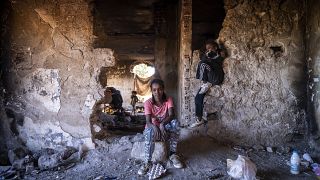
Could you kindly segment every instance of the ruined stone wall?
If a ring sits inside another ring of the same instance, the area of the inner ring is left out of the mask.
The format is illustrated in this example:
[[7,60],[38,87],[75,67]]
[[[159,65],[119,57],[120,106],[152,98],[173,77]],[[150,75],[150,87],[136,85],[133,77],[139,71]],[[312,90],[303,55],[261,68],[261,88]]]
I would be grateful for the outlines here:
[[19,135],[31,150],[37,150],[44,147],[56,147],[68,145],[75,146],[83,142],[90,148],[94,147],[91,137],[89,118],[95,101],[101,98],[102,91],[98,79],[100,68],[104,66],[110,66],[114,64],[113,52],[109,49],[92,49],[92,21],[88,1],[80,0],[39,1],[23,0],[10,1],[11,9],[6,32],[2,37],[8,37],[8,42],[2,45],[4,52],[1,61],[5,63],[4,82],[6,94],[6,109],[11,109],[14,113],[23,115],[23,119],[18,126]]
[[311,135],[315,135],[319,133],[320,125],[320,96],[319,92],[320,86],[319,81],[320,83],[320,43],[319,45],[320,39],[320,14],[319,10],[320,6],[320,2],[315,0],[308,0],[307,3],[307,17],[306,40],[306,51],[308,66],[308,76],[309,80],[308,89],[308,125]]
[[[254,144],[259,143],[263,145],[278,145],[281,143],[290,141],[294,133],[300,133],[303,129],[305,118],[304,112],[306,91],[305,73],[306,65],[304,55],[304,4],[299,1],[278,1],[274,0],[260,1],[251,1],[247,0],[239,1],[233,1],[225,0],[226,17],[224,21],[222,30],[220,32],[219,39],[227,48],[229,55],[224,62],[225,79],[222,85],[212,87],[205,99],[205,110],[208,114],[209,121],[208,128],[208,134],[220,140],[229,141],[238,144]],[[194,52],[192,67],[192,77],[195,77],[195,69],[198,62],[197,52]],[[195,94],[199,86],[199,80],[192,79],[192,84]]]

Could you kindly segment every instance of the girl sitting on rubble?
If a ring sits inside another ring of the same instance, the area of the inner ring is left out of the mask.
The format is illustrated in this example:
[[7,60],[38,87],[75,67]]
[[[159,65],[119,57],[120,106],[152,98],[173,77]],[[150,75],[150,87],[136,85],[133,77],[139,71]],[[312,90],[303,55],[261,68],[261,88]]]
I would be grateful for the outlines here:
[[154,79],[151,83],[152,98],[148,99],[144,104],[144,107],[146,119],[146,126],[144,131],[145,143],[145,162],[140,168],[138,172],[139,175],[143,175],[147,173],[151,167],[151,160],[155,141],[169,141],[170,147],[170,156],[169,158],[175,168],[182,168],[183,166],[178,155],[176,154],[178,137],[177,130],[177,121],[174,117],[174,106],[173,101],[171,97],[167,97],[164,91],[164,82],[159,79]]

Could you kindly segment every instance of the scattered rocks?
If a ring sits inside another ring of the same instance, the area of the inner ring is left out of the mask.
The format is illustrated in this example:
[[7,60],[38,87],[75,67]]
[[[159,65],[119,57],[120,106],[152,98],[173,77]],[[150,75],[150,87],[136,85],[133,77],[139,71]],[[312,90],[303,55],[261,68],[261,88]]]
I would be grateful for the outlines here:
[[247,150],[243,147],[239,146],[233,146],[232,148],[237,151],[241,152],[245,152]]

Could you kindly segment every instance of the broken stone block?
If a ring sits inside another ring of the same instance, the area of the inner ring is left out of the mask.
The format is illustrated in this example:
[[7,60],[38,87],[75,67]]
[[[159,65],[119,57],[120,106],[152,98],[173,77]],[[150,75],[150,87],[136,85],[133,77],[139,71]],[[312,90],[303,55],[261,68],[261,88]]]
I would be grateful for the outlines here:
[[[151,161],[154,162],[166,162],[167,158],[168,158],[167,147],[165,142],[155,142],[154,152],[153,152]],[[145,157],[145,142],[135,142],[133,145],[133,147],[131,153],[131,157],[144,161]]]
[[51,169],[58,166],[59,162],[59,154],[54,154],[52,155],[45,155],[41,156],[38,160],[38,166],[40,169],[41,170]]
[[83,153],[81,149],[77,150],[75,148],[71,147],[68,147],[62,151],[51,155],[42,155],[38,160],[38,166],[41,170],[45,170],[55,168],[59,166],[65,166],[78,161],[81,159]]

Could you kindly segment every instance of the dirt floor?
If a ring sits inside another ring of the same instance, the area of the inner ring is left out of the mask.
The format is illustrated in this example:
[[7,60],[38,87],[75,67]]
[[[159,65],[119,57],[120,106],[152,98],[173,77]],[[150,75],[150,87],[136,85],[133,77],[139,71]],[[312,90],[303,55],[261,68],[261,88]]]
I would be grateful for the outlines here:
[[[312,171],[306,169],[298,175],[291,175],[287,163],[290,158],[290,153],[281,154],[276,152],[270,153],[263,149],[246,148],[238,146],[234,147],[230,147],[219,143],[215,140],[209,137],[201,136],[194,136],[184,139],[180,142],[179,147],[180,153],[185,163],[185,169],[172,169],[170,164],[166,164],[168,169],[166,173],[161,179],[185,179],[189,180],[196,179],[233,179],[227,174],[226,159],[236,159],[238,155],[247,155],[256,165],[258,170],[256,175],[260,179],[316,179]],[[54,170],[35,173],[30,174],[25,176],[25,179],[106,179],[128,179],[133,180],[144,179],[148,179],[148,175],[142,176],[137,175],[138,169],[142,162],[130,157],[132,143],[143,136],[132,136],[121,137],[114,137],[105,141],[99,141],[96,149],[88,152],[81,162],[70,168],[62,168]],[[118,144],[119,140],[123,142],[128,141],[127,145]]]

